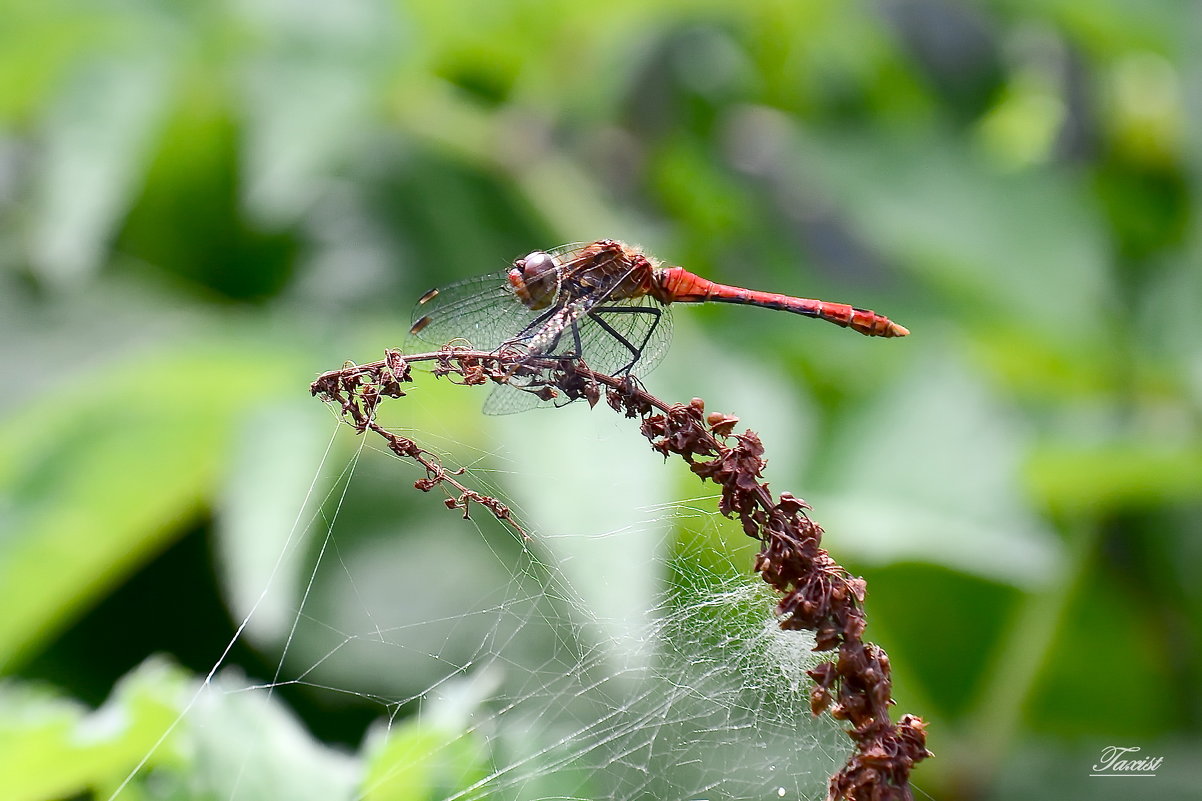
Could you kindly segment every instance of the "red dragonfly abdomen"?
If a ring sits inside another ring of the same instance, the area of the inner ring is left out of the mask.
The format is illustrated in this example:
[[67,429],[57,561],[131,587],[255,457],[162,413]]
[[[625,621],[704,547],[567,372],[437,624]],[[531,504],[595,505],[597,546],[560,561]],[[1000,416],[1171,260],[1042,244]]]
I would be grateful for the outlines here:
[[909,335],[908,329],[875,312],[847,305],[753,290],[716,283],[691,273],[680,266],[656,269],[651,294],[663,303],[728,302],[787,311],[801,315],[823,319],[843,327],[849,327],[867,336],[898,337]]

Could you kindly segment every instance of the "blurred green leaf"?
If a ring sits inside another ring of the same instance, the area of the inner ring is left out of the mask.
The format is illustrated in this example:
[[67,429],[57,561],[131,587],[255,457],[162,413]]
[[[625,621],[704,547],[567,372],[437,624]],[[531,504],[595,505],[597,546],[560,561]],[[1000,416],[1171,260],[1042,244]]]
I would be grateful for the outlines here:
[[121,680],[104,706],[90,713],[79,704],[29,684],[10,682],[0,686],[0,796],[9,801],[36,801],[73,796],[121,782],[146,756],[150,767],[179,760],[174,738],[163,743],[160,739],[172,732],[173,723],[184,704],[185,674],[161,661],[149,661]]
[[162,50],[136,54],[126,53],[120,58],[101,58],[79,66],[64,90],[58,94],[45,122],[47,145],[31,210],[31,262],[42,279],[60,285],[87,279],[104,262],[114,229],[132,204],[163,116],[173,68]]
[[0,120],[22,119],[34,116],[48,96],[52,95],[80,55],[117,30],[119,23],[94,9],[56,0],[9,0],[5,6],[5,25],[0,28]]
[[306,517],[319,507],[330,482],[324,474],[314,472],[332,442],[328,434],[328,412],[307,396],[278,401],[245,411],[234,424],[231,439],[235,443],[230,461],[222,473],[222,486],[216,499],[216,540],[232,613],[239,619],[246,618],[246,634],[262,642],[282,642],[289,632],[300,600],[304,546],[315,532]]
[[175,103],[150,163],[141,192],[121,227],[116,247],[126,255],[222,296],[240,300],[262,300],[279,292],[295,271],[296,242],[284,230],[266,230],[260,222],[244,219],[239,203],[245,163],[239,148],[240,134],[233,110],[234,101],[209,83],[197,67],[178,81]]
[[1027,481],[1033,493],[1052,510],[1092,516],[1104,516],[1121,509],[1148,508],[1169,504],[1194,502],[1202,497],[1202,443],[1178,442],[1121,442],[1108,445],[1075,448],[1048,444],[1034,451],[1026,470]]
[[1019,587],[1039,586],[1056,579],[1064,568],[1064,553],[1053,533],[1024,503],[1020,470],[1030,439],[1015,411],[996,402],[984,384],[947,351],[940,357],[913,362],[908,376],[893,386],[884,388],[861,414],[852,416],[833,452],[849,456],[830,465],[830,489],[825,494],[812,493],[817,515],[830,533],[832,547],[863,562],[884,564],[917,559]]
[[471,722],[477,711],[477,707],[496,686],[485,673],[470,679],[449,683],[438,700],[428,705],[427,714],[387,730],[376,728],[365,745],[365,774],[360,790],[365,801],[422,801],[465,794],[469,795],[483,783],[490,771],[490,755],[484,738],[472,728]]
[[673,521],[658,510],[673,499],[667,473],[643,441],[607,409],[591,409],[581,402],[556,411],[542,409],[498,419],[497,431],[508,476],[504,486],[523,520],[530,520],[536,544],[553,552],[552,563],[561,565],[567,582],[563,590],[576,596],[572,607],[587,611],[592,634],[611,648],[615,658],[643,643],[648,612],[654,608],[665,578],[663,567]]
[[[976,699],[981,679],[996,658],[999,641],[1021,593],[1013,587],[937,564],[897,561],[885,564],[871,564],[872,559],[849,558],[850,570],[865,577],[868,583],[869,638],[885,647],[895,671],[896,691],[900,709],[923,709],[926,715],[951,722],[961,720]],[[931,749],[938,752],[942,742],[955,739],[960,733],[951,727],[933,727]],[[841,530],[832,533],[832,543],[840,537]]]
[[1097,57],[1105,57],[1132,48],[1149,48],[1171,54],[1179,47],[1182,38],[1180,27],[1182,4],[1177,0],[1108,0],[1095,4],[1083,5],[1072,0],[1004,0],[998,5],[1029,14],[1047,16],[1049,20],[1063,26],[1075,42],[1083,44]]
[[[1165,649],[1165,632],[1144,600],[1112,585],[1103,566],[1096,566],[1085,576],[1084,585],[1065,614],[1066,624],[1047,655],[1041,676],[1026,710],[1026,722],[1031,731],[1071,738],[1100,737],[1135,739],[1151,738],[1171,727],[1182,713],[1159,688],[1174,680],[1176,654]],[[1115,683],[1129,676],[1141,677],[1115,694]],[[1106,704],[1096,703],[1099,697],[1109,698]],[[1123,632],[1121,637],[1112,636],[1114,631]]]
[[402,22],[385,3],[366,2],[326,3],[309,1],[284,4],[261,0],[252,0],[235,7],[245,34],[260,45],[247,53],[240,98],[247,135],[245,146],[246,172],[243,195],[250,217],[268,226],[294,223],[330,190],[340,171],[354,161],[356,151],[370,146],[385,118],[379,99],[387,90],[389,72],[403,60],[409,46],[403,40]]
[[859,233],[879,250],[942,290],[950,306],[946,312],[967,328],[1000,321],[1022,320],[1022,327],[1073,344],[1100,339],[1106,330],[1109,297],[1105,232],[1079,179],[1053,171],[1013,173],[998,171],[960,143],[951,139],[895,140],[888,142],[842,137],[836,140],[804,135],[797,143],[806,157],[807,170],[819,178],[853,220]]
[[353,789],[362,774],[360,760],[317,741],[270,690],[248,689],[234,671],[227,671],[205,686],[195,706],[188,713],[186,733],[193,763],[187,767],[195,795],[201,798],[238,798],[247,801],[268,801],[285,798],[300,801],[336,801],[354,798]]
[[253,353],[230,348],[189,348],[155,356],[65,386],[53,396],[5,420],[0,430],[0,506],[5,534],[0,543],[0,606],[7,611],[0,623],[0,668],[10,672],[35,645],[54,633],[87,602],[179,533],[181,524],[201,513],[228,447],[228,434],[233,418],[250,400],[232,388],[273,392],[287,382],[292,370],[279,360],[260,360]]

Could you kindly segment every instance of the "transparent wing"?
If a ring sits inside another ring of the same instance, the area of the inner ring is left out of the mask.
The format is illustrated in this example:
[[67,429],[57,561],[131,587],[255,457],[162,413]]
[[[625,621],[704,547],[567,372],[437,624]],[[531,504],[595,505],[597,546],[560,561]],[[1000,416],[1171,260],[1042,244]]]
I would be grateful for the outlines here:
[[[411,320],[411,328],[406,347],[410,350],[428,345],[441,347],[455,339],[463,339],[479,350],[493,351],[503,343],[532,335],[531,326],[542,317],[549,317],[546,310],[531,310],[519,299],[508,279],[508,270],[473,277],[428,291],[415,305]],[[575,254],[586,247],[586,243],[568,243],[546,251],[564,262],[569,262]]]
[[670,310],[651,297],[645,296],[639,298],[600,304],[591,309],[579,323],[583,360],[588,367],[596,371],[612,375],[629,373],[638,376],[645,375],[661,362],[671,340],[672,324]]
[[519,413],[532,409],[547,406],[562,405],[562,400],[558,405],[553,401],[543,401],[534,393],[521,390],[514,386],[506,385],[499,385],[494,388],[485,401],[482,410],[487,415],[501,415]]
[[[659,364],[668,348],[672,330],[670,310],[649,297],[598,305],[584,316],[569,326],[546,356],[582,357],[586,366],[596,371],[612,375],[627,372],[636,376],[643,376]],[[483,411],[495,415],[516,413],[539,407],[562,406],[568,401],[561,397],[543,401],[534,393],[518,388],[523,379],[518,378],[513,385],[498,385],[486,400]],[[541,386],[541,377],[526,379],[534,389]],[[576,337],[578,332],[581,351],[577,352]]]
[[645,375],[661,361],[670,341],[672,323],[669,309],[651,297],[644,297],[587,305],[578,316],[560,312],[538,328],[540,338],[525,340],[537,354],[551,357],[560,356],[582,360],[590,369],[612,375]]
[[457,338],[464,339],[477,349],[491,351],[526,328],[544,312],[528,309],[515,294],[505,271],[471,278],[428,292],[414,307],[410,339],[420,348],[424,345],[440,347]]

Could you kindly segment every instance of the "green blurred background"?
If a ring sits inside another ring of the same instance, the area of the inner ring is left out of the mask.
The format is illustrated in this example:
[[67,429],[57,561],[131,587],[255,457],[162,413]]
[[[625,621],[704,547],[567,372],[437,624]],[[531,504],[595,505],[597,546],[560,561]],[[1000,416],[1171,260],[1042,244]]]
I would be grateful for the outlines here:
[[[444,798],[502,757],[469,737],[384,790],[361,777],[433,734],[412,727],[418,698],[512,624],[522,654],[548,648],[536,591],[518,612],[538,559],[485,520],[473,527],[407,486],[419,473],[360,446],[306,390],[316,373],[402,345],[412,302],[428,286],[503,268],[512,257],[566,241],[619,237],[713,279],[874,308],[913,330],[908,340],[877,341],[792,316],[736,307],[679,309],[673,350],[648,385],[670,401],[698,396],[764,434],[773,486],[810,499],[836,558],[869,581],[869,636],[890,652],[900,709],[928,719],[935,758],[915,774],[921,792],[938,799],[1130,797],[1135,780],[1086,778],[1104,745],[1137,746],[1167,762],[1137,789],[1149,799],[1195,797],[1202,784],[1202,646],[1202,242],[1199,224],[1202,19],[1195,4],[1168,0],[781,2],[510,2],[398,0],[192,2],[4,0],[0,47],[0,577],[0,796],[11,799],[107,798],[148,753],[151,758],[120,798]],[[531,547],[569,554],[564,579],[603,620],[714,576],[749,576],[752,548],[680,465],[663,466],[630,425],[578,407],[498,419],[479,416],[480,394],[424,379],[386,414],[513,504],[536,532],[593,535],[596,551],[573,551],[567,535]],[[262,707],[184,708],[217,662],[278,689]],[[406,639],[432,619],[455,619],[460,626]],[[364,734],[386,719],[394,753]],[[244,758],[232,782],[216,742]],[[474,611],[492,604],[506,613],[473,629]],[[391,632],[367,648],[364,618]]]

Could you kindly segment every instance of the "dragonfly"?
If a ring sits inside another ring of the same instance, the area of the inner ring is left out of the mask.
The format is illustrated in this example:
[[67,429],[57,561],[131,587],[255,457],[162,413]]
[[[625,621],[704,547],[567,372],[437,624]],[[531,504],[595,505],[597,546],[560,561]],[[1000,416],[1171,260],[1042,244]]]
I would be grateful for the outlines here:
[[[440,347],[456,342],[484,351],[520,355],[518,361],[553,358],[579,360],[596,372],[640,378],[661,362],[671,337],[670,304],[716,302],[757,306],[824,320],[871,337],[904,337],[908,329],[875,312],[853,306],[731,286],[711,281],[678,266],[667,266],[638,247],[609,239],[586,243],[575,243],[529,254],[514,261],[509,270],[478,276],[426,292],[416,303],[410,337]],[[534,368],[516,372],[510,383],[498,385],[485,403],[485,413],[507,414],[545,405],[561,405],[567,401],[543,390],[547,377]]]

